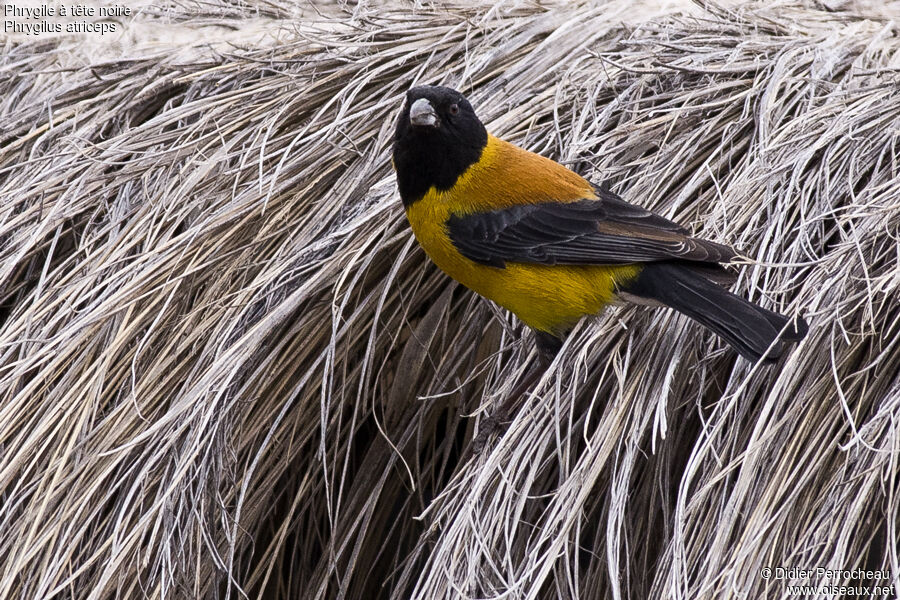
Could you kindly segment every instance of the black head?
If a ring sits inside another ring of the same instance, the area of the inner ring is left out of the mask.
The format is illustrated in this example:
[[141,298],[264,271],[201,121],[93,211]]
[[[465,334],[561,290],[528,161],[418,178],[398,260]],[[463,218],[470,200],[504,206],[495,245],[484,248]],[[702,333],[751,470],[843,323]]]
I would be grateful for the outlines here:
[[423,86],[410,89],[397,125],[394,141],[393,157],[401,197],[406,207],[422,197],[432,186],[442,191],[449,189],[469,166],[478,161],[487,142],[487,131],[464,96],[451,88],[435,86]]

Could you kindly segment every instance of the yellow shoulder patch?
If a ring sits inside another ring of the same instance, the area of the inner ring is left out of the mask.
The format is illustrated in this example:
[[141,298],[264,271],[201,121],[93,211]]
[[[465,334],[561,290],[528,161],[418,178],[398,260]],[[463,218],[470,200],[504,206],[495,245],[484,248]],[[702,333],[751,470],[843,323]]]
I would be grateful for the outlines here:
[[449,213],[466,214],[501,209],[516,205],[549,202],[571,202],[579,200],[596,198],[593,188],[588,181],[556,162],[489,135],[487,144],[479,161],[468,168],[451,189],[441,194],[448,205]]

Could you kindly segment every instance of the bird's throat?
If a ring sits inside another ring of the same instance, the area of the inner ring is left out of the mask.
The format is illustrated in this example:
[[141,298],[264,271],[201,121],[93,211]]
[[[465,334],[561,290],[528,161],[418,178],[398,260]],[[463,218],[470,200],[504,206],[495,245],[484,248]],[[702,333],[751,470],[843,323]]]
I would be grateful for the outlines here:
[[446,143],[437,135],[426,135],[412,132],[408,135],[395,141],[393,155],[394,165],[397,175],[398,187],[405,208],[422,199],[429,190],[446,191],[452,188],[458,180],[471,166],[479,161],[487,141],[487,133],[480,145],[470,145]]

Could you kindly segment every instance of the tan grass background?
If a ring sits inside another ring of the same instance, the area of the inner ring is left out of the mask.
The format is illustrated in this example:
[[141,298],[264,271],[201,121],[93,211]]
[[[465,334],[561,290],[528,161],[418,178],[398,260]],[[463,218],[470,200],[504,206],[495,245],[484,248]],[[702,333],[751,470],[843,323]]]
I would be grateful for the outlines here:
[[[4,39],[0,76],[0,598],[781,598],[792,584],[900,586],[898,481],[900,450],[900,51],[896,4],[826,1],[709,4],[609,2],[313,5],[219,2],[147,5],[114,43],[62,38]],[[555,159],[712,239],[734,244],[749,258],[735,289],[772,309],[808,317],[810,336],[777,368],[755,368],[691,322],[664,309],[614,308],[581,327],[509,425],[476,454],[469,443],[524,370],[533,344],[518,322],[438,273],[415,245],[402,214],[389,161],[392,127],[404,91],[415,83],[449,83],[467,93],[492,132]],[[762,577],[762,568],[887,570],[885,580],[862,575]]]

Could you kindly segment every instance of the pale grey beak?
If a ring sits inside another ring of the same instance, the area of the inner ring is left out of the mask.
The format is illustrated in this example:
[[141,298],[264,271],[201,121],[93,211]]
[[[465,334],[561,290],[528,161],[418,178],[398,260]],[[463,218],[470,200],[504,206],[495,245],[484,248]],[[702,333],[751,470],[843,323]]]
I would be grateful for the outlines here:
[[432,104],[426,98],[420,98],[414,102],[410,108],[410,123],[414,126],[422,126],[435,127],[439,126],[439,120]]

